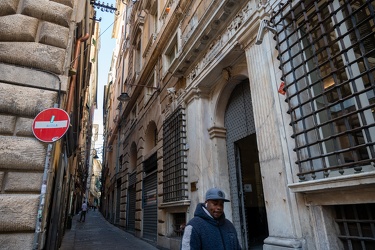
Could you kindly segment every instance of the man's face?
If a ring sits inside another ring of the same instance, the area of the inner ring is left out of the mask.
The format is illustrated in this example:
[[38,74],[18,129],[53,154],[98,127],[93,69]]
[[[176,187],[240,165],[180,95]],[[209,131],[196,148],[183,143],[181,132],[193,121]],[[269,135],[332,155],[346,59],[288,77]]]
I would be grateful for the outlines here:
[[211,215],[213,218],[218,219],[223,213],[224,205],[224,201],[222,200],[208,200],[207,202],[206,200],[207,206],[208,207],[206,207],[208,211]]

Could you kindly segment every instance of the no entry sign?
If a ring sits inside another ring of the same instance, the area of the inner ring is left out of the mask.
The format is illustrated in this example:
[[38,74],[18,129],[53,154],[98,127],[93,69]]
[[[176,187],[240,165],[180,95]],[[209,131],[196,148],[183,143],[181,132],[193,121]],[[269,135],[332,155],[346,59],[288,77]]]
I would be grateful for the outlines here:
[[51,108],[44,110],[37,115],[34,119],[32,127],[33,132],[35,137],[41,141],[46,142],[54,142],[58,140],[65,134],[69,127],[70,122],[70,118],[67,112],[61,109],[57,108]]

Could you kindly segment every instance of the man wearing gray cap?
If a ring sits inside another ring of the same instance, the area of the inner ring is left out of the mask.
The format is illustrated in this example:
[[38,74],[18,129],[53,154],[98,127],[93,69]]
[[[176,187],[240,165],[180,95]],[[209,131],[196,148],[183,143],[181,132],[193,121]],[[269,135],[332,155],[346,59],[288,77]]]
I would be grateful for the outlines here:
[[224,210],[224,202],[229,202],[229,200],[225,199],[225,195],[223,191],[217,188],[211,188],[206,192],[205,203],[199,203],[196,208],[194,215],[185,228],[181,244],[181,250],[196,250],[200,249],[207,250],[236,250],[241,249],[237,236],[237,233],[233,225],[229,220],[225,218]]

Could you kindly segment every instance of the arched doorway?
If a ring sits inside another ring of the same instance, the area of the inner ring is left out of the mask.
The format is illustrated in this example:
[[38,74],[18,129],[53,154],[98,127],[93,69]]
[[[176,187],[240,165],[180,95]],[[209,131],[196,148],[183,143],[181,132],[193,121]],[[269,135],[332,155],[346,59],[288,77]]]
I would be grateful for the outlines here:
[[233,218],[233,222],[239,224],[241,243],[244,249],[262,249],[263,241],[268,235],[267,219],[263,194],[263,189],[258,156],[258,152],[255,127],[252,107],[250,89],[248,80],[244,80],[235,87],[230,96],[225,113],[224,122],[227,132],[226,136],[227,142],[227,151],[232,199]]

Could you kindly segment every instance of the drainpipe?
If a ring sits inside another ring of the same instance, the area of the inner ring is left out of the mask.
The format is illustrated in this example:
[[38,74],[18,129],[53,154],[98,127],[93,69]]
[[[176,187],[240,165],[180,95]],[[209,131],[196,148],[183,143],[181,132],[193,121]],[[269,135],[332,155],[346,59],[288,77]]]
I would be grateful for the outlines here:
[[[70,85],[67,102],[66,112],[70,115],[71,110],[72,108],[72,104],[74,99],[74,95],[76,84],[76,74],[74,74],[71,78]],[[85,41],[89,38],[89,33],[86,33],[86,34],[77,40],[76,43],[75,51],[74,56],[74,63],[72,69],[76,71],[78,66],[78,59],[80,51],[81,43]]]

